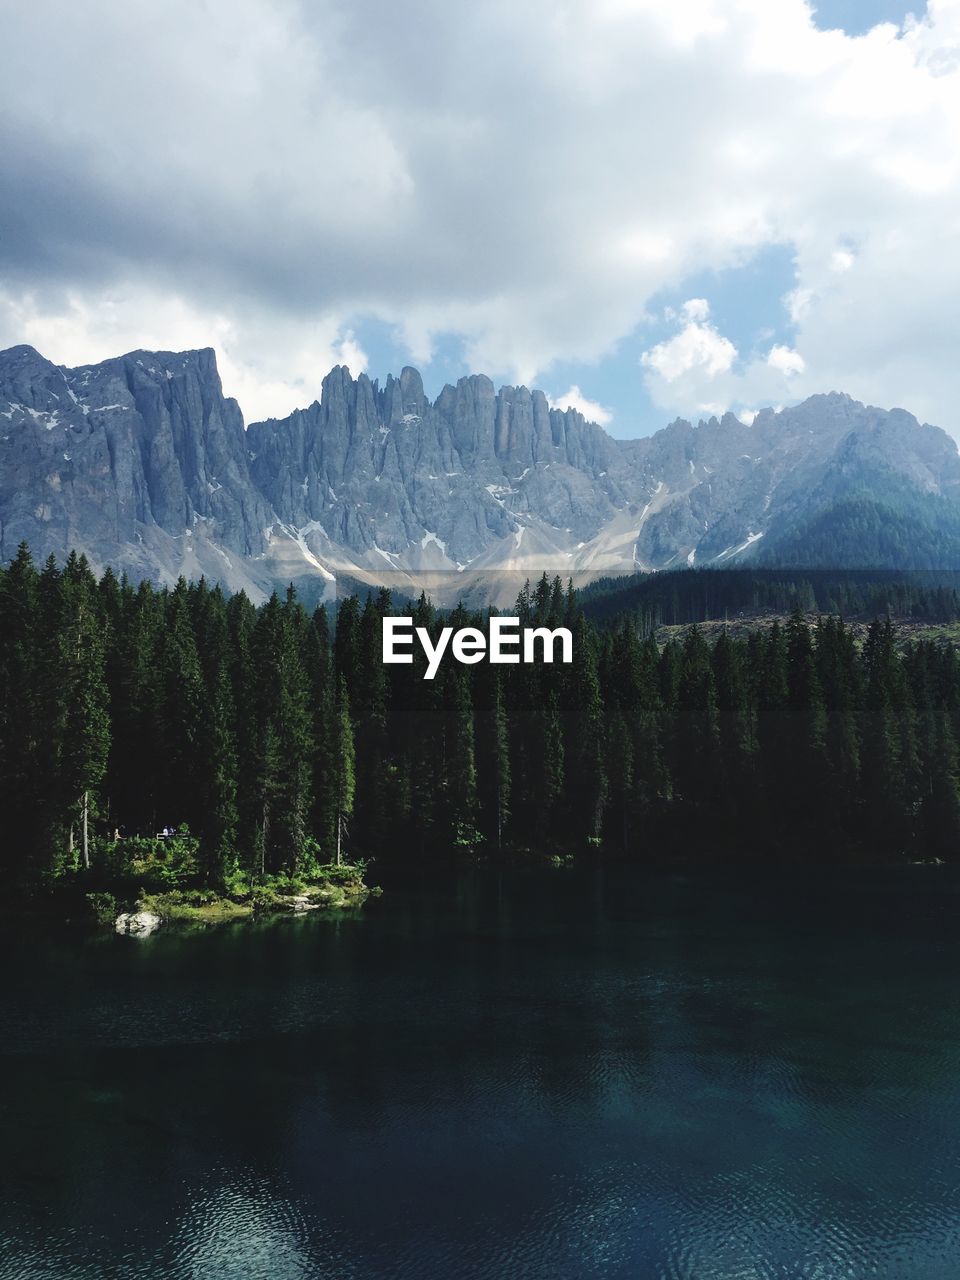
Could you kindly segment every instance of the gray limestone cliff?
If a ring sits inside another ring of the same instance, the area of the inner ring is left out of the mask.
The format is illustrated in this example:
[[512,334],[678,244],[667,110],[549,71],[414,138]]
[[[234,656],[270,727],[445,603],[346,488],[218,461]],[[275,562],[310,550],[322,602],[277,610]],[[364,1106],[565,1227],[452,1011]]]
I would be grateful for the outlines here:
[[250,478],[243,418],[236,402],[223,396],[214,351],[136,352],[98,364],[69,369],[57,367],[26,345],[0,353],[0,558],[9,559],[20,540],[27,540],[37,556],[80,548],[97,564],[111,563],[125,569],[159,571],[158,557],[169,556],[172,570],[181,552],[173,544],[197,537],[243,558],[263,553],[272,513]]

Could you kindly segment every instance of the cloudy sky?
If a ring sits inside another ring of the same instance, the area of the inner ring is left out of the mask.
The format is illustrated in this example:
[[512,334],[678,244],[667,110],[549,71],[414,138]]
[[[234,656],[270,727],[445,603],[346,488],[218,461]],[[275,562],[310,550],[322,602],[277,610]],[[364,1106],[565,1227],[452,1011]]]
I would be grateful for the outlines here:
[[140,347],[216,346],[226,390],[238,397],[248,420],[284,413],[315,398],[324,372],[337,361],[381,378],[408,362],[421,367],[429,392],[470,370],[543,387],[556,403],[579,403],[618,436],[646,434],[674,416],[788,403],[833,388],[882,406],[901,405],[960,436],[960,0],[683,0],[491,0],[472,6],[432,0],[168,0],[160,7],[115,0],[0,0],[3,58],[0,106],[0,347],[28,341],[59,363],[77,364]]

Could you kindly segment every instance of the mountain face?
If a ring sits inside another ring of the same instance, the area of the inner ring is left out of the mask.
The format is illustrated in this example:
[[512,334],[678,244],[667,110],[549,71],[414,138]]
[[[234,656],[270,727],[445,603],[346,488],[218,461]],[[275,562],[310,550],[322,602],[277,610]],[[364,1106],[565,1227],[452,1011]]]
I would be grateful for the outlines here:
[[94,565],[165,581],[202,574],[257,597],[292,580],[316,596],[339,574],[414,589],[436,570],[455,592],[509,570],[610,572],[741,563],[960,568],[960,457],[951,437],[897,409],[885,413],[838,394],[817,396],[780,413],[763,409],[749,426],[730,414],[693,425],[680,419],[646,440],[616,441],[575,411],[551,409],[543,392],[494,385],[486,376],[467,376],[429,402],[417,371],[407,368],[381,385],[338,366],[325,377],[320,401],[285,418],[244,426],[238,405],[223,396],[213,351],[136,353],[76,369],[57,367],[26,345],[0,352],[0,558],[7,561],[25,538],[38,557],[82,549]]
[[586,539],[628,501],[629,494],[616,483],[623,463],[614,441],[575,412],[551,410],[543,392],[504,387],[498,394],[488,378],[474,375],[444,389],[433,405],[425,397],[419,373],[408,368],[381,389],[364,375],[355,380],[340,366],[324,379],[320,401],[282,421],[253,424],[248,431],[252,477],[285,523],[345,548],[370,568],[462,568],[501,543],[517,543],[530,515]]
[[231,558],[239,571],[245,561],[265,552],[274,516],[251,480],[243,419],[236,401],[223,398],[213,350],[178,353],[138,351],[100,364],[71,369],[58,368],[27,345],[0,352],[0,558],[9,560],[21,539],[27,539],[36,556],[82,549],[96,566],[111,564],[134,575],[168,580],[181,572],[205,572],[239,586],[244,573],[230,573]]

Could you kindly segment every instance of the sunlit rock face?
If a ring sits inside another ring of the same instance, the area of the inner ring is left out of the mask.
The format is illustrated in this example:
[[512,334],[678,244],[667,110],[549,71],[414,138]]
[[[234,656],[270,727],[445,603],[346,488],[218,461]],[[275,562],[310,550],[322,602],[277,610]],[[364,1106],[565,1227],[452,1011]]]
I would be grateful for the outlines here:
[[481,374],[463,378],[430,401],[414,368],[380,383],[337,366],[323,380],[320,400],[284,419],[244,425],[237,402],[223,396],[214,351],[137,352],[73,370],[57,367],[28,345],[0,352],[0,557],[7,561],[25,539],[39,558],[82,550],[94,565],[160,581],[201,574],[258,598],[291,582],[317,592],[339,573],[362,581],[397,580],[412,590],[425,573],[446,570],[468,581],[506,571],[607,572],[750,563],[862,564],[867,553],[855,531],[866,519],[900,530],[868,552],[893,567],[960,567],[960,459],[952,438],[903,411],[870,409],[841,394],[817,396],[782,412],[762,411],[749,427],[731,414],[694,424],[679,420],[647,439],[618,441],[574,410],[552,410],[543,392],[495,385]]

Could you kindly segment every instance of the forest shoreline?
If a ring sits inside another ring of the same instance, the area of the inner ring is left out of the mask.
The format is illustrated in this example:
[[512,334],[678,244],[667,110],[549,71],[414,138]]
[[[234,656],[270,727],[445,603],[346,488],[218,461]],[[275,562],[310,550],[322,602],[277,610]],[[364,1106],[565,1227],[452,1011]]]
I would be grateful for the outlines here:
[[[101,877],[77,875],[55,881],[44,889],[11,895],[0,910],[0,928],[6,933],[10,927],[23,929],[76,927],[88,932],[146,934],[164,930],[200,929],[286,916],[292,917],[314,912],[331,913],[358,909],[369,897],[381,895],[380,887],[367,885],[362,866],[345,865],[319,868],[314,875],[303,877],[269,877],[261,883],[235,891],[225,888],[135,888],[128,882],[112,882]],[[122,919],[135,916],[155,919],[155,924],[144,929],[119,927]]]
[[[385,887],[367,882],[366,864],[322,867],[312,877],[272,877],[244,892],[210,888],[145,890],[80,875],[51,883],[46,890],[11,894],[0,906],[0,934],[7,938],[65,931],[85,937],[129,933],[131,937],[147,936],[162,929],[166,933],[198,932],[226,926],[297,918],[317,912],[322,918],[358,912],[370,898],[415,892],[424,879],[435,889],[447,876],[473,872],[541,877],[547,889],[551,882],[591,871],[616,873],[630,870],[658,877],[711,880],[718,876],[743,888],[742,876],[763,873],[753,884],[761,898],[770,890],[770,875],[787,885],[795,875],[813,879],[824,873],[870,874],[948,868],[954,864],[935,856],[907,859],[889,856],[869,857],[864,850],[841,845],[812,863],[798,847],[750,845],[736,840],[711,844],[708,854],[682,841],[647,851],[645,858],[612,853],[583,857],[570,853],[551,856],[516,850],[509,856],[446,860],[428,855],[402,875],[389,868]],[[143,932],[117,928],[120,916],[139,913],[157,917],[158,925]]]
[[[695,627],[661,645],[636,613],[591,622],[571,584],[544,576],[519,594],[515,613],[523,625],[572,632],[573,662],[444,664],[430,681],[422,654],[410,665],[383,664],[382,630],[395,605],[386,589],[340,600],[334,619],[322,606],[308,614],[293,589],[260,605],[201,582],[160,589],[94,574],[79,556],[36,569],[26,546],[0,575],[0,799],[6,823],[0,850],[0,885],[36,902],[61,894],[71,910],[109,920],[151,893],[166,916],[203,921],[295,908],[308,883],[375,855],[378,872],[407,884],[431,858],[437,868],[459,859],[509,863],[614,860],[712,866],[747,861],[814,864],[957,859],[960,854],[960,658],[954,648],[918,638],[900,647],[891,618],[871,622],[861,640],[839,616],[805,617],[798,602],[788,618],[736,639]],[[444,627],[483,629],[484,614],[464,607],[439,614],[424,596],[411,613],[435,646]],[[960,602],[903,583],[896,602],[924,616],[960,616]],[[724,606],[723,571],[711,580],[712,604]]]

